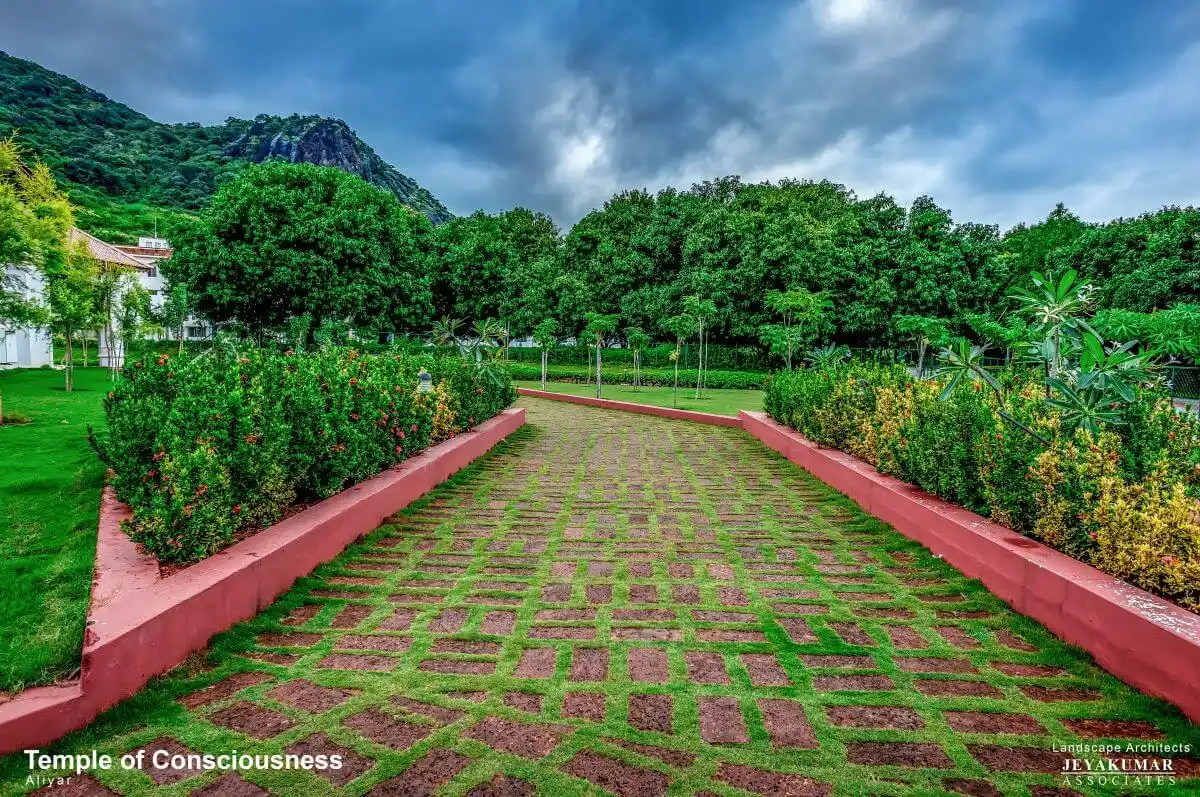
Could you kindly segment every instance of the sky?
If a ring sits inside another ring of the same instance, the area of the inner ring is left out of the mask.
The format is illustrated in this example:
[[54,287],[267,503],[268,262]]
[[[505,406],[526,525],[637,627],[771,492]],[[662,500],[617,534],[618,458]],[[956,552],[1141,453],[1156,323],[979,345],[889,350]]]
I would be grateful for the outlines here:
[[834,179],[865,197],[884,190],[902,203],[929,194],[958,220],[1011,225],[1040,220],[1060,201],[1088,221],[1133,215],[1171,204],[1200,204],[1200,4],[1186,0],[602,0],[287,0],[4,0],[0,5],[0,49],[62,72],[160,121],[217,123],[230,116],[317,114],[343,119],[377,152],[460,214],[522,206],[550,213],[564,228],[622,189],[676,187],[732,173],[752,182],[785,178]]

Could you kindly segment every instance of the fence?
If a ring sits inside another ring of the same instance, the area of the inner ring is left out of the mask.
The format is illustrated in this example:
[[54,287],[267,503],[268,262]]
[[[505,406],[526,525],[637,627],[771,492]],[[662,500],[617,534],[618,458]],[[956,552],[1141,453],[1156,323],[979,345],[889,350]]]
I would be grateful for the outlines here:
[[1169,392],[1173,399],[1200,400],[1200,367],[1194,366],[1168,366],[1166,378]]

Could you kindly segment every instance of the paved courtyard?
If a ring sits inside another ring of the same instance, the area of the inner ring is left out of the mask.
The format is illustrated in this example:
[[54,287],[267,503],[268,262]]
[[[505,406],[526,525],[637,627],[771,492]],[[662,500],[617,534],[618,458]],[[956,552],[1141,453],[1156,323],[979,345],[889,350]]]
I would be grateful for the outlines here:
[[[527,399],[529,425],[502,448],[303,582],[262,615],[219,640],[207,661],[195,661],[64,747],[119,753],[140,747],[211,752],[342,754],[347,765],[338,771],[108,772],[47,793],[156,793],[155,780],[176,794],[466,794],[769,795],[954,794],[1048,797],[1062,793],[1060,745],[1111,740],[1198,743],[1197,730],[1164,705],[1129,689],[964,578],[739,431]],[[1170,787],[1129,785],[1114,791],[1170,794]],[[10,759],[3,777],[25,775]],[[1077,785],[1079,793],[1110,793],[1110,789]]]

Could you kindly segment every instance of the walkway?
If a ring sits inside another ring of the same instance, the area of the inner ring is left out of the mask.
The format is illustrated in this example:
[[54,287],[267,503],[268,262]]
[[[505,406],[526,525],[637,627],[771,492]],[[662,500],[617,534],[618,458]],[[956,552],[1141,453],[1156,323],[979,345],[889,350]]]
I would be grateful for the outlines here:
[[[140,747],[211,752],[341,754],[342,770],[218,773],[113,771],[73,783],[106,794],[151,792],[152,779],[180,794],[375,794],[567,795],[603,789],[620,795],[697,794],[849,795],[962,794],[1048,797],[1060,793],[1062,758],[1052,745],[1106,738],[1198,742],[1197,730],[1161,704],[1137,695],[937,561],[738,431],[527,399],[530,426],[493,455],[299,586],[258,618],[219,640],[206,670],[198,664],[152,687],[117,715],[103,719],[64,749],[120,753]],[[26,774],[9,760],[3,777]],[[1119,791],[1173,793],[1157,786]]]

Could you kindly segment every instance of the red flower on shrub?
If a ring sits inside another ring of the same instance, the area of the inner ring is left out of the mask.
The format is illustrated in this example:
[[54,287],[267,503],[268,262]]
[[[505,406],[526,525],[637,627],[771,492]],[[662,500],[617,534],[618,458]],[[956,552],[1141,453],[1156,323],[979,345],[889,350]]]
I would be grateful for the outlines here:
[[403,431],[398,431],[396,436],[401,440],[405,439],[406,435]]
[[351,413],[349,417],[350,417],[350,419],[354,421],[359,421],[360,417],[358,413]]
[[418,425],[415,423],[413,423],[410,428],[410,430],[414,432],[418,430]]
[[349,383],[353,386],[358,384],[358,381],[356,377],[351,377],[349,381]]
[[477,394],[482,394],[484,391],[485,390],[481,387],[478,387],[476,391]]
[[234,505],[231,509],[232,514],[236,514],[240,513],[241,509],[240,505]]
[[190,516],[194,510],[194,506],[189,504],[184,507],[184,514]]
[[398,455],[402,453],[402,446],[398,445],[394,447],[394,453]]

